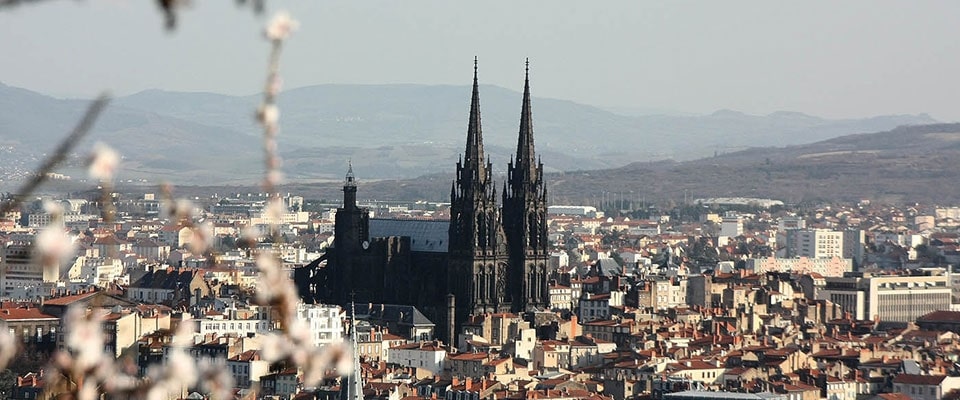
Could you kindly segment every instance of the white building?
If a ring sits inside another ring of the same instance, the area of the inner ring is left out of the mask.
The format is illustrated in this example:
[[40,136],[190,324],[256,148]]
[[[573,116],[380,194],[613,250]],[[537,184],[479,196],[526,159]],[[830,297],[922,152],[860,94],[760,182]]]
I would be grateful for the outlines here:
[[436,342],[420,342],[389,348],[388,353],[390,362],[406,367],[420,368],[431,372],[438,376],[445,368],[446,349],[441,346]]
[[58,281],[58,268],[44,268],[37,258],[35,252],[30,244],[13,244],[3,248],[0,255],[0,288],[3,296],[11,296],[16,293],[23,294],[39,293],[44,283],[54,283]]
[[912,275],[875,275],[865,274],[861,277],[826,278],[826,286],[817,293],[818,299],[829,300],[839,305],[845,311],[851,313],[854,318],[862,320],[878,318],[883,321],[906,322],[914,322],[918,317],[935,310],[949,310],[952,292],[949,275],[941,269],[930,269],[916,272]]
[[844,232],[821,229],[797,229],[787,231],[787,257],[830,258],[836,257],[840,258],[844,257]]
[[226,367],[228,371],[233,377],[237,388],[250,388],[254,382],[258,382],[263,375],[269,374],[270,363],[262,359],[259,350],[249,350],[229,358],[226,362]]
[[550,309],[556,310],[558,309],[569,310],[573,308],[574,301],[573,296],[573,292],[570,287],[561,285],[549,285]]
[[727,237],[737,237],[743,234],[743,220],[740,215],[728,213],[722,219],[720,236]]
[[205,336],[209,334],[214,334],[221,336],[253,337],[257,334],[264,334],[270,331],[271,324],[267,312],[257,310],[249,314],[245,312],[241,313],[235,308],[227,308],[224,313],[214,312],[209,312],[203,315],[199,315],[194,319],[195,327],[195,333],[200,336]]
[[343,312],[341,308],[335,305],[309,304],[299,303],[297,309],[297,318],[308,326],[312,338],[315,346],[320,346],[331,343],[340,342],[343,340]]
[[594,218],[603,215],[598,215],[598,211],[595,207],[589,206],[558,205],[548,207],[548,214],[553,215],[567,215],[584,216]]
[[569,266],[569,256],[566,251],[555,251],[550,253],[550,257],[549,264],[552,269],[556,269],[565,267]]

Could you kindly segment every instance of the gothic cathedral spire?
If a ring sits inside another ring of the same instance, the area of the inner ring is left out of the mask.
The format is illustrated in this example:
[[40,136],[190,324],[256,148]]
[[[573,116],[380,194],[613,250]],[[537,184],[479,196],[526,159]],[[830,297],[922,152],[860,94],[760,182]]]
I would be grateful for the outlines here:
[[515,159],[508,164],[507,189],[503,194],[503,209],[504,229],[508,243],[511,263],[511,294],[514,300],[513,305],[514,311],[522,311],[549,307],[549,291],[546,283],[548,274],[546,267],[549,256],[546,221],[546,190],[543,180],[543,166],[536,158],[534,146],[529,74],[529,60],[526,64],[524,90],[522,102],[518,143]]
[[477,59],[475,57],[474,64],[474,72],[472,94],[468,124],[467,140],[464,158],[465,167],[470,171],[469,178],[474,181],[484,180],[486,176],[486,169],[484,163],[483,141],[482,134],[479,91]]
[[475,58],[472,96],[468,120],[467,141],[463,159],[457,163],[456,179],[451,190],[451,203],[448,248],[449,255],[448,286],[456,297],[457,319],[464,318],[467,314],[509,310],[506,285],[508,260],[495,187],[492,177],[492,166],[489,160],[484,159],[480,111],[479,88],[477,73],[477,62]]
[[518,170],[522,171],[523,177],[535,177],[537,170],[537,166],[535,158],[532,117],[529,82],[529,59],[526,63],[524,88],[521,112],[519,134],[517,152],[515,162]]

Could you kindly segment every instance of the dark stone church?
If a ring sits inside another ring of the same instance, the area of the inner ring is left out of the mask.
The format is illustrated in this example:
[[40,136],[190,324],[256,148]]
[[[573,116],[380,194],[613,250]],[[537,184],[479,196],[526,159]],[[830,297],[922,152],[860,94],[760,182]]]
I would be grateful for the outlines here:
[[454,327],[459,327],[469,315],[490,312],[521,312],[547,309],[549,305],[548,287],[547,194],[543,179],[543,167],[535,157],[528,68],[525,79],[516,156],[508,165],[508,172],[499,205],[490,161],[484,156],[476,62],[469,115],[465,153],[456,166],[456,177],[451,188],[450,221],[381,219],[370,218],[368,210],[357,206],[357,187],[352,168],[348,171],[343,189],[345,202],[336,212],[334,243],[321,258],[296,271],[295,278],[303,300],[345,305],[354,297],[357,303],[380,303],[414,305],[438,325],[447,327],[439,333],[442,339],[453,342]]

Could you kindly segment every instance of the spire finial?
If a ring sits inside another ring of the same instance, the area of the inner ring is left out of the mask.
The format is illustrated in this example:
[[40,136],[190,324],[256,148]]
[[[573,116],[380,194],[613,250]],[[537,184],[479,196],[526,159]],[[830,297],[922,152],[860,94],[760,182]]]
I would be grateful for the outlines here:
[[469,176],[485,176],[483,163],[484,159],[483,154],[479,96],[478,67],[477,57],[475,57],[474,64],[474,77],[471,102],[467,136],[467,143],[464,157],[465,167],[471,170]]
[[354,172],[352,168],[352,158],[348,158],[348,170],[345,179],[346,184],[351,185],[353,185],[355,181],[355,177]]
[[533,170],[535,159],[532,116],[531,105],[531,99],[529,79],[529,57],[525,61],[525,75],[523,95],[521,111],[519,137],[518,142],[516,158],[516,167],[523,171],[523,175],[528,176],[534,176]]

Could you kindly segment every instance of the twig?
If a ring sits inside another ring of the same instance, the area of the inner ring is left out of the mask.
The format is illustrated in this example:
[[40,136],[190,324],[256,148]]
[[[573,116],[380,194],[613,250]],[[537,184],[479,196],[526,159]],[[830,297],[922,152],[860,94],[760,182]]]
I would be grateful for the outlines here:
[[19,188],[14,196],[3,203],[0,209],[0,215],[5,214],[15,209],[43,183],[47,180],[48,174],[54,170],[66,157],[85,135],[90,131],[100,114],[110,101],[110,96],[105,93],[99,96],[88,108],[83,117],[71,133],[63,139],[55,150],[44,162],[32,178]]

